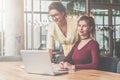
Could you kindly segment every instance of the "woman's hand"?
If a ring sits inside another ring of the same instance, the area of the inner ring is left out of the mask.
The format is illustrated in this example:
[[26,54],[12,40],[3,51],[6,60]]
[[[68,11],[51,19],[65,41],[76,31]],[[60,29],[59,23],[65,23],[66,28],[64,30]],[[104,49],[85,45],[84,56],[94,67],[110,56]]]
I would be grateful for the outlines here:
[[62,60],[59,64],[60,68],[63,69],[64,69],[64,62]]
[[75,65],[73,65],[67,62],[64,63],[64,68],[66,68],[70,70],[74,70],[75,69]]
[[75,69],[75,65],[73,65],[67,62],[62,62],[64,61],[60,62],[59,66],[60,66],[61,69],[65,69],[74,70]]

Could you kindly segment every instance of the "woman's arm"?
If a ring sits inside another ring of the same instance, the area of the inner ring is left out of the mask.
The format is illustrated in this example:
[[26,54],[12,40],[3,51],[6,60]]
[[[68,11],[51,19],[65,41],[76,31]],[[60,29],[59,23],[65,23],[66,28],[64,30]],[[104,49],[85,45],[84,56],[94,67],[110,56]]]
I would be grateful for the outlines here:
[[77,41],[74,46],[73,46],[71,50],[65,58],[65,59],[62,60],[65,62],[67,62],[73,64],[72,56],[74,51],[75,46],[79,43]]
[[52,27],[53,26],[49,26],[48,28],[47,39],[47,48],[50,55],[51,60],[52,58],[52,52],[53,54],[52,50],[54,49],[54,39],[52,35],[53,32]]
[[52,49],[48,49],[48,50],[50,57],[51,61],[53,56],[52,54],[52,52],[53,54]]

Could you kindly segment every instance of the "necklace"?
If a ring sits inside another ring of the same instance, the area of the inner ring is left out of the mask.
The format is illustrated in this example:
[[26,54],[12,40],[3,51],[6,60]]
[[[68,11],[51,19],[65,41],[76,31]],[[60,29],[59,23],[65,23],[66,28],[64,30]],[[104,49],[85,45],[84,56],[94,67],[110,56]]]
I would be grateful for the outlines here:
[[79,39],[81,40],[85,40],[91,37],[89,36],[88,36],[84,38]]

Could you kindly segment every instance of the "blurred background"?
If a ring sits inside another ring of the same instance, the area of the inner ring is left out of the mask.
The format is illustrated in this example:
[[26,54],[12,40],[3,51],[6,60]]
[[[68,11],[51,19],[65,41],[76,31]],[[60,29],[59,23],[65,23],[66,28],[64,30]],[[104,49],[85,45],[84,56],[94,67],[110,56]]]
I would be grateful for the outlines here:
[[[99,42],[100,48],[100,54],[104,54],[104,55],[116,57],[120,57],[120,0],[0,0],[0,56],[9,56],[20,55],[20,50],[24,49],[29,50],[27,49],[34,50],[32,49],[37,50],[37,49],[41,50],[46,49],[46,38],[49,25],[50,27],[51,22],[48,18],[48,7],[51,2],[56,1],[60,2],[65,6],[67,10],[67,14],[69,18],[74,19],[74,18],[78,18],[83,15],[88,15],[92,16],[95,20],[96,24],[96,30],[95,39]],[[55,45],[55,52],[61,52],[62,50],[61,45],[56,41],[54,47]]]

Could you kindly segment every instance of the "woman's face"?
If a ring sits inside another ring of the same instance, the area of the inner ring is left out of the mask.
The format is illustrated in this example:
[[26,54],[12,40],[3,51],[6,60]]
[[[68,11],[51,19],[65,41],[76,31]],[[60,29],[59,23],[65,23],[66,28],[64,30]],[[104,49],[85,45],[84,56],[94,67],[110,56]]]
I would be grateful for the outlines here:
[[64,15],[64,13],[63,12],[59,12],[57,9],[53,9],[49,11],[49,15],[52,20],[56,23],[58,24],[62,19]]
[[86,36],[90,35],[90,33],[92,29],[93,28],[89,26],[85,20],[81,20],[83,21],[79,21],[78,28],[78,32],[80,36]]

